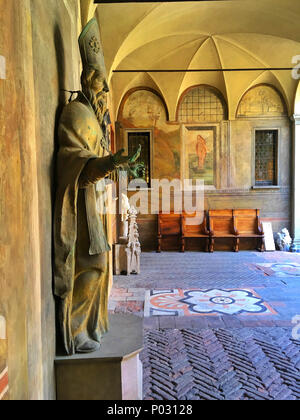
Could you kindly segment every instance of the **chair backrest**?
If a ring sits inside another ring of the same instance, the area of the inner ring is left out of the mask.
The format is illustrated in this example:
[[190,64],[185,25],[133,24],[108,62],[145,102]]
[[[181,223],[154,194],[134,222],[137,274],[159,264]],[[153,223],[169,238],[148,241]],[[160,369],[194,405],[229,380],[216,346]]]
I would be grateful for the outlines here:
[[260,211],[257,209],[240,209],[238,210],[234,210],[235,224],[236,228],[240,235],[241,234],[257,234],[258,232],[259,218]]
[[207,219],[206,214],[205,212],[199,213],[194,212],[196,213],[191,214],[185,213],[183,215],[183,231],[187,233],[193,234],[205,234],[207,230]]
[[208,211],[209,221],[209,228],[216,233],[221,233],[232,234],[234,233],[233,216],[233,210],[210,210]]
[[161,214],[161,212],[158,216],[158,221],[159,225],[158,226],[159,232],[163,235],[176,235],[181,233],[181,214],[169,213],[171,214]]

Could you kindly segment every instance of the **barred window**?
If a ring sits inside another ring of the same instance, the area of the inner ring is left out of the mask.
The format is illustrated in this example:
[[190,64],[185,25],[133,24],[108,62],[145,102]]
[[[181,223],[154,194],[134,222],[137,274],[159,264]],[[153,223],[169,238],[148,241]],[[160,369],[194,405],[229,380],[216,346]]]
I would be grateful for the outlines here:
[[[137,162],[138,163],[144,162],[145,167],[145,175],[143,178],[146,182],[149,188],[151,187],[151,147],[150,132],[128,132],[128,152],[129,156],[135,153],[140,144],[141,146],[141,154]],[[129,181],[133,180],[132,176]]]
[[202,122],[219,122],[226,119],[226,107],[224,102],[214,89],[206,86],[199,86],[190,90],[185,96],[183,100],[180,105],[179,110],[178,116],[179,122],[187,123]]
[[278,145],[278,130],[257,130],[255,137],[255,182],[256,186],[272,186],[277,185],[277,167]]

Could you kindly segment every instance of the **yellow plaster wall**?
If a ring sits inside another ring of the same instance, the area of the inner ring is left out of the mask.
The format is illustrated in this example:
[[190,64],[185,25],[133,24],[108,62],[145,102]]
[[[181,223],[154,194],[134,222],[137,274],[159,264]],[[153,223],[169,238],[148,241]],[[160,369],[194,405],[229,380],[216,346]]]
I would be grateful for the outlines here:
[[9,383],[11,399],[55,399],[55,384],[53,366],[55,351],[55,310],[52,286],[52,212],[55,193],[55,179],[54,174],[56,146],[55,142],[57,125],[60,112],[68,97],[61,89],[77,90],[80,86],[80,60],[77,42],[80,14],[78,0],[34,0],[10,1],[0,0],[0,55],[6,58],[6,79],[0,79],[0,147],[1,151],[0,162],[0,315],[4,315],[7,321]]

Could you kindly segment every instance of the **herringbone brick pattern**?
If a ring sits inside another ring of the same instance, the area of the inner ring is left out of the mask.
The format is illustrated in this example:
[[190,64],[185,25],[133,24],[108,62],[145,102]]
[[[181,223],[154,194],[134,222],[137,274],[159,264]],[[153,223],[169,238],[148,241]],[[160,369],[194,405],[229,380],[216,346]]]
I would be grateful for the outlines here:
[[144,368],[144,399],[149,400],[295,400],[300,399],[300,342],[292,339],[291,329],[277,328],[259,328],[253,329],[244,328],[231,330],[223,329],[208,329],[196,330],[190,329],[176,330],[150,330],[145,333],[145,347],[141,355]]

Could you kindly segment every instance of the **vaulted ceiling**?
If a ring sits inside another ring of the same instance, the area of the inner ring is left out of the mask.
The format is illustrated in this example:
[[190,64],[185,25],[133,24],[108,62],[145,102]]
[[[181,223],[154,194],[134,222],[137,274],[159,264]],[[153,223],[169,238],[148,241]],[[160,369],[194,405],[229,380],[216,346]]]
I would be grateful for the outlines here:
[[292,58],[300,54],[300,0],[223,0],[215,1],[164,3],[99,4],[97,11],[109,80],[113,93],[115,109],[117,110],[124,94],[133,87],[146,86],[156,89],[163,95],[168,106],[171,120],[175,118],[176,106],[181,95],[188,87],[199,84],[212,85],[220,90],[228,102],[230,118],[234,118],[238,104],[245,91],[255,84],[264,83],[272,84],[280,90],[286,100],[290,114],[293,113],[295,93],[299,82],[291,77],[291,71],[271,71],[265,70],[252,72],[158,73],[151,72],[135,73],[113,73],[113,70],[137,69],[207,69],[293,67]]

